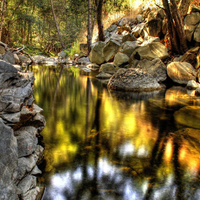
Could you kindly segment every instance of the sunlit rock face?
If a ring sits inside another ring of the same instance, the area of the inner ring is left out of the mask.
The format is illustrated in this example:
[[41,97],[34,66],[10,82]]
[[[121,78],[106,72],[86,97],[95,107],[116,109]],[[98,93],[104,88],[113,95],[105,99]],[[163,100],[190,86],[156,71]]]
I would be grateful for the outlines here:
[[161,89],[161,87],[153,76],[145,72],[140,69],[134,69],[130,68],[132,69],[122,69],[118,70],[118,72],[113,75],[108,84],[108,88],[112,90],[116,90],[133,91],[149,91]]
[[169,57],[168,50],[164,45],[159,42],[153,42],[148,44],[147,44],[136,49],[132,54],[129,61],[131,64],[131,60],[138,59],[138,60],[143,59],[153,60],[153,59],[157,58],[164,59],[168,57]]
[[192,65],[190,63],[184,62],[171,62],[167,67],[167,73],[170,78],[175,82],[181,84],[186,84],[191,80],[196,80],[196,72]]

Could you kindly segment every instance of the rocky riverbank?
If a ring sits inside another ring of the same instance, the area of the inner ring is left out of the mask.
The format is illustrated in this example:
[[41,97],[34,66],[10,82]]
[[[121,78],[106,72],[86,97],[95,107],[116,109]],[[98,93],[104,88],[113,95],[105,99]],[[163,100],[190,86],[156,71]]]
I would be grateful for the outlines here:
[[183,55],[172,55],[169,51],[167,41],[168,36],[167,34],[166,19],[164,11],[157,7],[143,7],[135,18],[127,18],[125,17],[114,23],[104,31],[105,37],[105,42],[98,41],[92,44],[92,49],[88,57],[86,56],[87,52],[87,44],[85,43],[80,44],[80,55],[86,55],[77,61],[86,65],[85,71],[92,70],[98,71],[100,73],[96,76],[99,80],[103,78],[103,83],[107,83],[110,90],[133,91],[137,91],[137,92],[158,90],[168,83],[176,85],[179,84],[195,90],[196,95],[199,95],[200,87],[200,7],[192,4],[191,5],[183,21],[189,50]]
[[34,78],[33,73],[29,72],[26,73],[16,68],[12,65],[4,61],[0,60],[0,137],[0,150],[1,154],[0,159],[0,200],[13,200],[18,199],[35,200],[40,192],[40,188],[37,186],[36,175],[40,174],[41,172],[37,166],[41,161],[43,157],[43,147],[38,144],[38,138],[40,137],[40,133],[45,126],[45,121],[44,116],[41,115],[42,109],[37,106],[34,102],[33,92]]

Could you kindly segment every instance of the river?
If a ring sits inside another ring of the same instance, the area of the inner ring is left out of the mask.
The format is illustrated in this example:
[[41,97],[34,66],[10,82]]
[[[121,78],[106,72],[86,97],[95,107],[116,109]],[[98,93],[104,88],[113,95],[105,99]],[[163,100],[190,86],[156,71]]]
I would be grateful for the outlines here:
[[47,125],[42,132],[43,142],[45,146],[44,161],[40,167],[44,173],[38,180],[38,184],[45,186],[44,200],[136,200],[150,199],[155,200],[200,199],[200,98],[195,97],[183,87],[177,86],[164,90],[151,93],[116,92],[110,91],[99,81],[95,79],[93,73],[87,75],[75,67],[61,69],[60,67],[38,67],[33,70],[35,76],[34,95],[37,104],[44,109],[43,114],[46,119]]

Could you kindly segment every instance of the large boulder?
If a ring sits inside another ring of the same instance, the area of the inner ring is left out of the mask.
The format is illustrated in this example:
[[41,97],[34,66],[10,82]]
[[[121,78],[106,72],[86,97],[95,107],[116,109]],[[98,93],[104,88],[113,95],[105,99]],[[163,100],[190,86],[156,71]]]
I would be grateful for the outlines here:
[[117,67],[123,66],[127,64],[128,64],[129,60],[129,58],[126,54],[122,53],[120,53],[120,52],[116,54],[114,58],[114,65]]
[[146,46],[141,46],[135,50],[132,54],[130,58],[130,62],[135,59],[139,60],[144,59],[152,60],[156,58],[163,59],[169,57],[167,46],[166,48],[162,43],[158,42],[153,42],[151,43],[144,45]]
[[100,42],[97,43],[92,49],[89,56],[91,62],[94,63],[98,64],[99,65],[105,62],[105,60],[103,52],[103,48],[104,48],[106,44],[105,43],[100,41]]
[[148,34],[148,35],[156,37],[160,37],[162,32],[162,20],[160,19],[153,19],[149,21],[148,20],[146,27]]
[[191,13],[192,14],[186,16],[184,20],[184,28],[186,35],[187,40],[190,42],[191,42],[194,31],[196,27],[200,21],[200,13],[198,12],[195,12]]
[[153,76],[157,81],[158,82],[162,82],[166,80],[167,78],[167,71],[166,67],[162,61],[158,58],[155,58],[155,59],[151,61],[149,60],[143,59],[145,60],[140,60],[137,66],[137,68],[139,68],[147,72]]
[[196,80],[196,72],[192,65],[190,63],[184,62],[171,62],[167,67],[167,73],[170,78],[175,82],[181,84],[186,84],[191,80]]
[[17,146],[17,141],[15,137],[14,138],[13,130],[9,127],[4,124],[1,118],[0,119],[0,153],[1,151],[0,162],[0,199],[10,200],[14,200],[17,199],[16,194],[16,188],[14,187],[13,178],[12,179],[15,170],[17,166],[18,157]]
[[103,50],[103,54],[106,62],[107,62],[112,59],[113,59],[118,50],[120,46],[120,44],[118,42],[111,40],[104,46]]
[[108,86],[109,89],[114,90],[134,91],[151,91],[161,89],[161,87],[157,81],[153,77],[153,76],[146,72],[142,71],[142,70],[137,68],[137,69],[130,68],[128,69],[120,69],[113,75],[109,81]]
[[129,57],[130,57],[134,50],[139,46],[138,41],[128,41],[124,42],[121,46],[121,48],[120,52],[125,54]]

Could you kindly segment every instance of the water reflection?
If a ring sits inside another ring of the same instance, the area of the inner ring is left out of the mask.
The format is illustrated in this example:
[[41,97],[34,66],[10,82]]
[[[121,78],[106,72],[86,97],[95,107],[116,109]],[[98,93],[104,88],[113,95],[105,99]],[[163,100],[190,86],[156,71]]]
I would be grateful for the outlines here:
[[200,199],[199,175],[200,171],[200,141],[199,136],[200,132],[198,123],[200,99],[189,95],[182,87],[171,88],[166,91],[145,94],[116,92],[109,91],[91,75],[80,75],[78,68],[71,68],[67,69],[58,67],[53,69],[40,67],[35,73],[35,98],[37,102],[44,110],[47,125],[42,134],[44,138],[45,150],[44,175],[38,181],[47,187],[44,199],[74,200],[93,199],[136,200],[149,199]]

